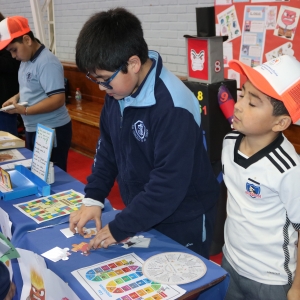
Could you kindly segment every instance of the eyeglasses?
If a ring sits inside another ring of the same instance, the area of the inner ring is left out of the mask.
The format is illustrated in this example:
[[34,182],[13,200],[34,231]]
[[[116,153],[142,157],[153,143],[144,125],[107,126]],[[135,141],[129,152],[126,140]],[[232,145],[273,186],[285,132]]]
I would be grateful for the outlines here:
[[111,77],[106,80],[102,81],[98,81],[90,77],[90,73],[89,71],[86,75],[86,78],[93,82],[106,88],[107,89],[112,89],[112,86],[110,85],[111,81],[115,78],[120,71],[124,65],[123,65],[115,71],[112,75]]

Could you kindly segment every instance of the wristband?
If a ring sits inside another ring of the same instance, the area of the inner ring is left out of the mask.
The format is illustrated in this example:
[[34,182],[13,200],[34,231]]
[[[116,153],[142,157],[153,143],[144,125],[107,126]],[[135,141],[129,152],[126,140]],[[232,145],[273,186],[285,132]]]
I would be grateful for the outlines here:
[[26,105],[25,110],[25,115],[27,115],[27,111],[28,107]]
[[83,198],[82,203],[86,206],[99,206],[103,209],[104,208],[104,204],[102,202],[89,198]]

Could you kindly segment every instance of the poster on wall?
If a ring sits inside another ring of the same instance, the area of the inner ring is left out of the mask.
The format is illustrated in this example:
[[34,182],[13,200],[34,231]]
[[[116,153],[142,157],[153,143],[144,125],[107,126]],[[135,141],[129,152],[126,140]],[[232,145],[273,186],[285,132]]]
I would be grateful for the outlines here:
[[236,6],[231,6],[217,15],[220,26],[220,31],[222,36],[228,36],[228,42],[240,36],[241,32],[236,12],[235,7]]
[[263,52],[265,43],[266,19],[267,6],[245,6],[244,11],[243,25],[241,43],[240,55],[239,60],[248,65],[252,67],[256,66],[262,63]]
[[[300,44],[300,27],[299,23],[300,13],[299,0],[282,1],[272,0],[265,1],[257,0],[243,1],[237,0],[233,0],[226,5],[226,1],[222,0],[215,0],[215,17],[216,27],[219,28],[219,34],[223,36],[228,35],[228,40],[224,42],[223,53],[224,78],[234,78],[239,77],[234,71],[229,69],[228,62],[231,59],[237,59],[242,61],[249,65],[255,66],[260,63],[263,63],[270,59],[284,54],[292,56],[300,60],[300,47],[296,46]],[[234,31],[235,27],[240,32]],[[241,77],[241,85],[244,83]]]
[[277,23],[276,29],[274,31],[274,35],[283,38],[290,40],[293,40],[295,35],[298,24],[299,19],[300,9],[298,8],[291,7],[287,6],[281,6],[278,14]]

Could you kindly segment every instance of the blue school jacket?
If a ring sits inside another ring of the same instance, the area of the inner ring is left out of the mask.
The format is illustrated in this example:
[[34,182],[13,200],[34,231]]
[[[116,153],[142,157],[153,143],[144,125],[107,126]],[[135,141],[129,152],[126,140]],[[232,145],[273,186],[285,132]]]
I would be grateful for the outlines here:
[[[118,242],[141,231],[145,231],[160,223],[167,223],[171,224],[197,218],[215,205],[218,197],[219,186],[212,170],[203,142],[203,134],[200,122],[200,111],[198,101],[190,90],[173,74],[163,67],[162,60],[159,54],[154,51],[149,51],[149,56],[153,62],[152,67],[144,81],[135,93],[119,101],[106,95],[105,102],[100,119],[100,136],[97,147],[92,171],[85,189],[86,197],[104,202],[105,197],[109,194],[116,177],[125,207],[108,226],[113,236]],[[183,232],[188,229],[183,228]]]

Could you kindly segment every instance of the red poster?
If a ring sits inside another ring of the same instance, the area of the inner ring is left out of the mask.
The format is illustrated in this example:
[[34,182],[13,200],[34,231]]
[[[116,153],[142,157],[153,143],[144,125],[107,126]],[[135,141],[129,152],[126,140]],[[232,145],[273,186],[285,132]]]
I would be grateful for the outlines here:
[[208,49],[208,40],[203,40],[197,39],[189,38],[187,39],[188,63],[188,76],[192,78],[196,78],[202,80],[209,80],[209,61],[208,54],[209,56]]

